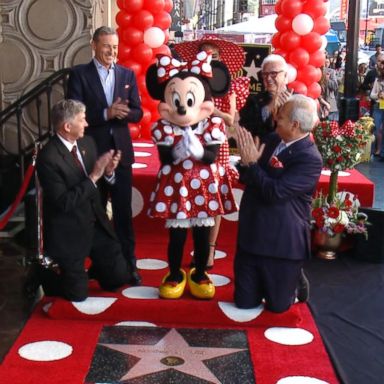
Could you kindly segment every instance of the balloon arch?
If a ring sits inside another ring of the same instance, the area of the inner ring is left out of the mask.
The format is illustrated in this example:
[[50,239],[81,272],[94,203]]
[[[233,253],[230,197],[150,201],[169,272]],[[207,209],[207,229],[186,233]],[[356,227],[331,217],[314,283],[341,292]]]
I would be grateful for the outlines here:
[[[117,0],[117,4],[120,10],[116,16],[117,30],[120,39],[118,60],[121,65],[131,68],[135,72],[141,97],[144,114],[139,124],[129,124],[132,137],[150,138],[150,129],[152,122],[158,119],[159,115],[157,109],[158,102],[152,99],[148,94],[145,83],[145,74],[147,69],[154,61],[157,53],[171,54],[170,50],[167,45],[169,38],[169,30],[172,20],[170,14],[173,7],[173,0]],[[289,87],[298,93],[317,99],[321,93],[321,87],[318,83],[322,76],[321,67],[325,61],[325,49],[327,42],[325,35],[330,27],[329,21],[325,16],[327,7],[325,3],[329,0],[278,0],[275,6],[276,18],[275,25],[278,32],[272,37],[272,44],[275,53],[284,57],[288,64],[288,77]]]
[[142,137],[143,138],[150,138],[150,129],[152,122],[158,119],[159,115],[157,109],[158,102],[149,97],[145,83],[145,74],[147,69],[154,61],[157,54],[160,53],[171,55],[170,50],[166,44],[169,39],[169,29],[172,21],[170,13],[173,7],[173,0],[117,0],[117,4],[120,10],[116,15],[117,31],[120,39],[118,59],[120,64],[130,68],[135,72],[140,93],[142,98],[143,116],[139,124],[129,124],[131,134],[132,138]]
[[329,0],[279,0],[275,6],[275,11],[278,16],[275,21],[275,25],[278,32],[272,37],[272,46],[275,48],[274,53],[278,54],[284,57],[288,64],[288,86],[296,92],[317,99],[321,93],[321,88],[319,84],[322,75],[321,66],[323,66],[325,61],[325,49],[327,42],[325,35],[330,28],[330,22],[325,16],[327,9],[326,2]]

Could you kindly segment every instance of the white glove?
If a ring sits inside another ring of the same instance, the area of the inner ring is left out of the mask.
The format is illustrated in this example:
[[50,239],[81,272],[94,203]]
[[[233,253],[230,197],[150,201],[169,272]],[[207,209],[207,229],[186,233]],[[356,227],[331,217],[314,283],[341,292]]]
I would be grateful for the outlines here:
[[199,140],[195,135],[193,131],[189,126],[186,130],[186,132],[188,139],[188,144],[187,149],[191,155],[191,156],[197,160],[199,160],[203,157],[204,153],[204,148],[200,141]]
[[173,163],[176,165],[188,157],[189,157],[189,153],[186,145],[185,140],[182,139],[174,146],[172,150],[172,154],[175,159]]

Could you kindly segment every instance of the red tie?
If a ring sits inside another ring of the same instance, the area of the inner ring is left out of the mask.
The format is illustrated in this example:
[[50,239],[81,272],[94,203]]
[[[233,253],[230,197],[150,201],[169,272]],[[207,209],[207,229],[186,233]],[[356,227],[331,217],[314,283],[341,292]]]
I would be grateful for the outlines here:
[[83,173],[84,171],[84,169],[77,154],[77,147],[75,144],[72,148],[71,153],[76,164],[82,171]]

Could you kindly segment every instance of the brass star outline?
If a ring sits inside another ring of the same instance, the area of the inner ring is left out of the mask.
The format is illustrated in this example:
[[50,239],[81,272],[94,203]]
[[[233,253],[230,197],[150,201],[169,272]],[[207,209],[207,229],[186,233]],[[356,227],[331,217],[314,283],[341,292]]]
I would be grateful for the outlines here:
[[[163,371],[171,368],[179,371],[205,380],[212,383],[217,384],[221,383],[203,362],[204,360],[239,352],[247,349],[229,348],[191,347],[176,329],[171,329],[165,336],[154,345],[130,344],[114,344],[102,343],[101,345],[120,352],[141,358],[120,380],[121,381],[132,379],[141,376]],[[163,363],[168,359],[179,363],[171,366]]]

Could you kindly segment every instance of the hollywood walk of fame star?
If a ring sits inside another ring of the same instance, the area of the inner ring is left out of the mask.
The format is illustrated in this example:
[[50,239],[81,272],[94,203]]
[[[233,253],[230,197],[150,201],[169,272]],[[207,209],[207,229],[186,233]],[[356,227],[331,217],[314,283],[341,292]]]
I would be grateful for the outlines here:
[[243,68],[245,69],[247,73],[247,77],[251,78],[252,77],[256,80],[258,80],[258,72],[262,69],[258,67],[256,67],[255,62],[256,61],[252,60],[249,66]]
[[195,376],[215,384],[221,384],[217,378],[208,368],[203,361],[209,359],[243,351],[246,349],[232,348],[191,347],[177,330],[171,329],[165,336],[154,345],[132,344],[115,344],[103,343],[99,345],[127,354],[133,355],[141,359],[119,380],[122,381],[132,379],[141,376],[163,371],[171,368],[190,375]]

